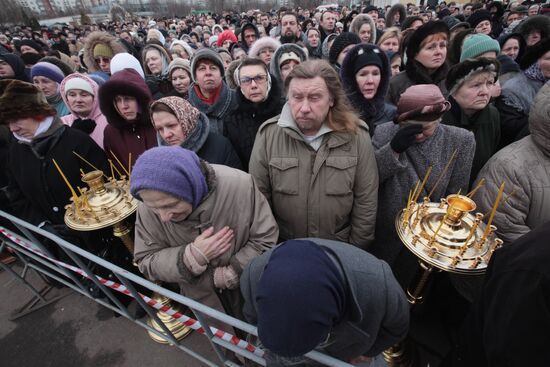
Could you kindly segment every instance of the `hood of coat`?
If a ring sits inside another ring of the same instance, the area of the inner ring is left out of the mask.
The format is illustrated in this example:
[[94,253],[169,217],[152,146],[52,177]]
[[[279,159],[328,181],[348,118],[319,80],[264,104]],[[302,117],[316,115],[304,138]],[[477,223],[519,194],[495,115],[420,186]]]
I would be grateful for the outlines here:
[[550,105],[548,102],[550,99],[550,83],[546,83],[538,92],[535,98],[529,114],[529,129],[533,140],[539,149],[544,153],[546,157],[550,159]]
[[267,47],[269,47],[275,51],[281,46],[281,43],[277,40],[273,38],[269,37],[262,37],[255,41],[250,48],[248,52],[248,56],[251,57],[258,57],[261,50],[262,50]]
[[114,104],[115,95],[124,95],[131,96],[136,98],[141,111],[138,115],[137,123],[141,125],[147,125],[150,123],[149,119],[148,108],[149,104],[152,100],[152,95],[146,83],[136,70],[132,69],[125,69],[116,73],[106,82],[99,88],[99,105],[109,124],[119,129],[129,125],[127,121],[119,114]]
[[117,39],[106,32],[102,31],[95,31],[88,35],[86,42],[84,46],[84,61],[86,65],[89,72],[95,72],[101,70],[100,66],[96,63],[93,53],[95,46],[101,43],[108,45],[113,51],[113,56],[119,53],[127,52],[125,47],[117,41]]
[[147,51],[151,49],[155,49],[159,51],[164,60],[163,63],[163,68],[160,76],[164,76],[168,75],[168,68],[171,61],[172,60],[170,55],[166,49],[158,44],[151,43],[144,46],[142,50],[142,63],[143,69],[146,75],[152,75],[150,70],[146,63],[146,57]]
[[524,53],[526,47],[526,43],[525,40],[521,34],[517,33],[512,33],[508,34],[502,34],[498,39],[499,44],[502,50],[505,44],[509,39],[513,38],[517,40],[519,44],[519,52],[517,56],[514,60],[519,63]]
[[[87,118],[95,120],[102,115],[99,105],[99,88],[97,83],[93,79],[88,76],[84,74],[74,73],[64,78],[60,85],[60,93],[63,99],[63,101],[71,113],[74,119],[83,118],[83,119]],[[80,116],[73,112],[73,110],[71,109],[66,96],[65,86],[68,81],[75,78],[83,79],[90,84],[94,93],[93,105],[92,110],[89,116]]]
[[[353,106],[361,112],[361,118],[366,121],[376,115],[380,110],[384,108],[384,100],[389,88],[391,73],[388,59],[385,53],[376,46],[371,44],[358,44],[351,49],[347,54],[342,64],[340,72],[343,86],[349,99]],[[358,56],[359,49],[365,52],[373,52],[373,50],[378,50],[378,55],[382,64],[381,73],[381,79],[375,96],[370,100],[365,99],[356,81],[356,76],[354,64]]]
[[541,41],[549,37],[550,37],[550,17],[543,15],[537,15],[525,18],[514,30],[515,33],[520,33],[526,40],[532,30],[538,30],[541,34]]
[[359,31],[362,25],[366,23],[370,25],[371,31],[371,37],[368,43],[374,44],[376,39],[376,25],[373,19],[367,14],[358,14],[353,20],[350,25],[350,32],[352,32],[358,35],[359,35]]
[[303,62],[307,60],[307,55],[303,48],[295,44],[289,43],[285,44],[282,44],[275,52],[272,58],[270,65],[270,74],[274,76],[278,80],[281,85],[281,88],[284,88],[284,85],[282,85],[282,79],[280,71],[279,63],[281,56],[285,53],[294,52]]
[[251,23],[246,23],[241,29],[241,30],[240,34],[243,39],[242,43],[241,41],[241,46],[247,53],[248,55],[249,48],[244,40],[244,34],[245,30],[250,29],[252,29],[255,33],[257,41],[259,38],[260,40],[260,35],[258,30],[256,26],[255,25]]
[[391,27],[397,25],[394,21],[394,15],[399,12],[400,16],[399,24],[402,24],[406,17],[406,9],[404,5],[399,3],[392,6],[386,15],[386,27]]
[[237,112],[241,112],[258,113],[263,116],[268,116],[272,117],[280,113],[280,109],[281,89],[279,85],[280,83],[275,77],[271,76],[271,87],[266,100],[259,103],[255,103],[245,98],[240,88],[236,88],[237,108]]
[[26,82],[32,82],[26,70],[25,65],[22,59],[17,55],[8,53],[6,54],[0,54],[0,60],[2,60],[9,64],[13,70],[15,75],[12,77],[5,78],[8,79],[14,79]]

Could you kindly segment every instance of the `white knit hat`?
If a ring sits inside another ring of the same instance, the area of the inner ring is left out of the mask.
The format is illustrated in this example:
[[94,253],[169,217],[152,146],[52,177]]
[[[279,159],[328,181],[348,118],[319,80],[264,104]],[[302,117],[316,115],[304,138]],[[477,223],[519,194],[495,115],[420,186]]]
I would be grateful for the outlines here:
[[65,95],[71,90],[82,90],[87,92],[92,95],[95,95],[92,85],[86,80],[82,78],[76,77],[70,78],[72,79],[67,80],[64,86],[65,91]]

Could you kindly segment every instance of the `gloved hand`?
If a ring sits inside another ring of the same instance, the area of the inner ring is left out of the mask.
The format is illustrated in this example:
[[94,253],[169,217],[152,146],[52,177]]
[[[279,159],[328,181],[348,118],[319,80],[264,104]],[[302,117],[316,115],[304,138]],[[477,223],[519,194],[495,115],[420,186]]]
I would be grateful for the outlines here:
[[394,152],[399,153],[399,154],[407,150],[411,146],[415,143],[415,139],[416,135],[422,133],[424,127],[420,124],[413,124],[400,129],[397,132],[390,142],[390,146]]
[[89,134],[93,132],[96,126],[96,122],[94,120],[90,119],[76,119],[71,126],[71,127],[82,131],[87,134]]

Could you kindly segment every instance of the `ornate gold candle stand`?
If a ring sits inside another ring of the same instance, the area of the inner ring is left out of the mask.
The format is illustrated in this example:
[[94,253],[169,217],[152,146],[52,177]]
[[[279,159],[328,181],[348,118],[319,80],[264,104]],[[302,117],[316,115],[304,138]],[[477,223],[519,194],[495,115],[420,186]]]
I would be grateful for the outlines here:
[[[138,203],[130,193],[130,183],[124,175],[118,180],[112,177],[108,178],[108,182],[104,182],[104,175],[102,171],[96,170],[83,175],[82,181],[90,187],[79,189],[80,196],[73,195],[71,204],[65,206],[65,222],[67,226],[77,231],[94,231],[112,226],[114,236],[119,237],[132,256],[134,252],[134,243],[130,234],[133,229],[133,225],[127,223],[126,219],[136,211]],[[192,329],[179,322],[167,314],[157,310],[157,316],[172,333],[177,340],[182,339],[190,333]],[[168,298],[156,293],[151,297],[162,304],[174,307]],[[153,319],[149,318],[148,324],[161,333],[165,332]],[[166,340],[149,331],[150,338],[159,343],[168,343]]]

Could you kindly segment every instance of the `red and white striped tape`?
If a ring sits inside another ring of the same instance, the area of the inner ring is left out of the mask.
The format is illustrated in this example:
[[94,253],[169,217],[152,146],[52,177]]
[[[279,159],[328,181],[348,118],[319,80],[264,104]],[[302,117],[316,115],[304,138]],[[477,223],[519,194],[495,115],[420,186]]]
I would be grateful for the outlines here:
[[[163,305],[155,300],[145,295],[138,293],[143,300],[150,306],[165,313],[194,330],[205,335],[205,331],[200,322],[185,315],[167,306]],[[19,245],[34,253],[78,274],[89,279],[90,278],[84,271],[79,268],[49,257],[41,251],[30,245],[26,241],[15,235],[9,232],[4,228],[0,226],[0,233]],[[223,340],[248,351],[262,358],[265,351],[231,334],[213,327],[210,327],[212,333],[217,337]],[[110,288],[127,295],[131,297],[131,292],[123,285],[103,278],[96,275],[95,276],[101,283]]]

